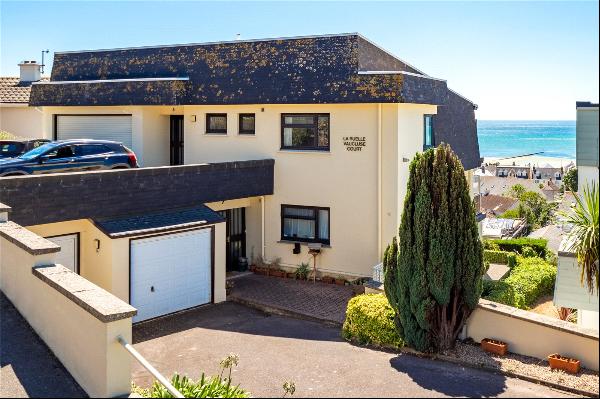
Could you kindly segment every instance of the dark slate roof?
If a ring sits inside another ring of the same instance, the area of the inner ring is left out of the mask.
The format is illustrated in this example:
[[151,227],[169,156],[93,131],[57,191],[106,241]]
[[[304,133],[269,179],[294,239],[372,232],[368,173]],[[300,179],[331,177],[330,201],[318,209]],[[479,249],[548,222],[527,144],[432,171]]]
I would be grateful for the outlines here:
[[597,108],[599,107],[599,103],[594,103],[587,101],[577,101],[576,103],[576,107],[579,108]]
[[36,106],[57,105],[157,105],[307,103],[389,103],[394,102],[444,104],[447,100],[446,81],[432,78],[383,50],[358,34],[341,34],[321,36],[243,41],[56,53],[50,82],[33,86],[30,104]]
[[[31,82],[20,82],[20,77],[0,77],[0,103],[26,104],[30,101]],[[42,82],[48,81],[48,78],[42,78]]]
[[116,218],[98,219],[93,220],[94,224],[107,235],[112,238],[117,238],[150,233],[162,232],[176,229],[194,227],[222,222],[224,218],[216,212],[204,205],[192,208],[169,210],[169,211]]

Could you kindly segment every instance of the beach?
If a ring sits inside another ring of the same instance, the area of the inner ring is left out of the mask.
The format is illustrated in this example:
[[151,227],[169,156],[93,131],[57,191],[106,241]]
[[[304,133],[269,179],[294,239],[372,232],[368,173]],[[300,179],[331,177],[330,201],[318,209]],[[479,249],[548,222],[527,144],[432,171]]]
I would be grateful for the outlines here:
[[530,156],[522,156],[510,158],[506,157],[484,157],[484,163],[490,164],[494,164],[498,162],[502,165],[513,165],[513,161],[516,166],[525,166],[530,165],[538,167],[544,167],[549,164],[553,167],[565,167],[571,164],[575,164],[575,159],[551,157],[536,155],[532,155]]

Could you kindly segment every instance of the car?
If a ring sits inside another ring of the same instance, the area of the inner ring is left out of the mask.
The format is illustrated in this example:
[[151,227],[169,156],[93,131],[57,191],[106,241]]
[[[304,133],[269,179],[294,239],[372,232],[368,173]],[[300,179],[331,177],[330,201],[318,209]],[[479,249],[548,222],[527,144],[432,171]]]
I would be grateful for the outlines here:
[[29,139],[27,140],[0,140],[0,159],[16,157],[40,146],[51,141],[47,139]]
[[101,140],[62,140],[47,143],[14,158],[0,159],[0,176],[10,176],[72,172],[113,169],[119,169],[138,168],[138,163],[135,153],[121,143]]

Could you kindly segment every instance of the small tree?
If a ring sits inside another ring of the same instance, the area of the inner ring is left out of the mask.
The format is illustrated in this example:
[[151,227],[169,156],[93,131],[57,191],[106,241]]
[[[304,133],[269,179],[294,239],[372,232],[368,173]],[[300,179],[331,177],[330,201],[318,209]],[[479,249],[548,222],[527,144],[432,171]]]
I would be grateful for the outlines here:
[[468,317],[477,304],[482,292],[482,277],[484,270],[481,242],[479,238],[474,209],[469,193],[469,188],[461,163],[448,145],[442,143],[436,150],[431,149],[416,155],[409,167],[410,173],[400,228],[397,248],[394,240],[386,251],[384,258],[386,296],[396,312],[396,324],[400,334],[408,344],[421,351],[434,350],[443,350],[453,347],[457,337]]
[[521,195],[525,193],[526,191],[525,187],[523,185],[519,184],[514,184],[507,193],[508,196],[511,197],[519,199]]
[[570,168],[565,174],[563,178],[563,186],[567,190],[571,191],[572,192],[577,192],[578,190],[578,175],[577,168]]

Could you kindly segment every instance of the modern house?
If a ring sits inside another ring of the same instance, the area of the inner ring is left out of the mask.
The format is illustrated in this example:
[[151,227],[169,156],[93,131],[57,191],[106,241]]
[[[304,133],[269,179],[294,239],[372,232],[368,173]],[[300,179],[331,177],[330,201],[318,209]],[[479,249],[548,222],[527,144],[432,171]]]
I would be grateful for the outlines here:
[[397,233],[408,176],[408,165],[415,153],[443,142],[451,144],[467,172],[480,165],[475,116],[476,105],[448,88],[444,80],[431,77],[355,33],[335,35],[56,53],[50,81],[32,84],[30,105],[43,110],[45,137],[58,139],[77,138],[114,139],[134,149],[143,169],[2,179],[0,201],[12,207],[11,219],[43,237],[50,237],[61,246],[60,262],[139,309],[136,321],[225,298],[225,270],[235,270],[240,258],[281,259],[281,267],[293,269],[302,262],[313,262],[307,245],[321,247],[317,258],[319,273],[350,278],[370,276],[390,239]]
[[[578,309],[578,324],[598,331],[599,325],[599,299],[597,289],[592,295],[582,283],[581,276],[581,270],[578,264],[576,256],[571,250],[571,245],[568,236],[563,240],[559,249],[559,262],[554,294],[554,305],[562,307]],[[600,181],[598,177],[599,173],[598,169],[599,105],[587,102],[577,102],[576,137],[576,142],[579,195],[582,195],[584,186],[594,183],[598,185]]]
[[34,61],[24,61],[19,64],[20,70],[20,77],[0,77],[0,130],[22,138],[38,138],[43,136],[43,115],[40,109],[29,106],[31,87],[33,82],[43,82],[49,79],[41,77],[41,65]]

